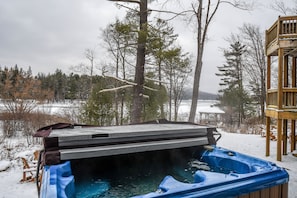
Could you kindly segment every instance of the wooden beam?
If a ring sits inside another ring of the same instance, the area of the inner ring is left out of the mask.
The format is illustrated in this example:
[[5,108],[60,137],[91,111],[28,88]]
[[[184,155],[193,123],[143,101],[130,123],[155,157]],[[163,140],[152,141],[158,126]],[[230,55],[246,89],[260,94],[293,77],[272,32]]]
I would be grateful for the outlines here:
[[292,112],[288,111],[279,111],[276,109],[266,109],[266,116],[277,119],[282,119],[297,120],[297,113],[296,111]]
[[288,49],[290,50],[285,54],[285,56],[289,55],[293,55],[296,51],[297,53],[297,48],[296,48],[292,50]]

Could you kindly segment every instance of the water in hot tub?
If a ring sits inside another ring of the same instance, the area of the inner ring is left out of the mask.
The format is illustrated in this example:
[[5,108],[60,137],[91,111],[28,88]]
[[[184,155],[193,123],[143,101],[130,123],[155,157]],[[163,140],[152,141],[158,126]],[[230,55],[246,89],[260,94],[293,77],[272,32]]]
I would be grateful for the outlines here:
[[85,197],[96,198],[119,197],[117,198],[134,196],[156,191],[159,185],[165,176],[170,175],[181,182],[192,183],[194,179],[193,175],[197,169],[209,169],[206,165],[194,159],[199,159],[201,148],[189,148],[185,149],[176,149],[172,150],[148,152],[105,157],[81,160],[72,161],[72,168],[76,186],[76,196],[79,198]]

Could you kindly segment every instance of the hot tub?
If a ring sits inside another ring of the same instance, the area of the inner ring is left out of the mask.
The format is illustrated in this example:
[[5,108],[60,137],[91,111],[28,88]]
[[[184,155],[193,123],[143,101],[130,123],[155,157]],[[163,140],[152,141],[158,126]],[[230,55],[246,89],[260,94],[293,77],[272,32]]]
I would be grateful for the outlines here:
[[273,198],[288,197],[288,174],[284,169],[277,166],[273,163],[265,161],[249,156],[232,151],[217,147],[213,147],[212,149],[208,149],[204,152],[199,160],[198,166],[207,165],[207,170],[198,170],[193,174],[194,179],[194,183],[187,183],[181,182],[170,176],[166,176],[160,184],[157,192],[154,192],[138,196],[134,198],[159,197],[215,197],[219,198],[226,197],[250,197]]
[[215,146],[213,128],[199,126],[186,123],[153,124],[123,127],[106,128],[102,127],[94,133],[94,129],[87,127],[86,132],[81,129],[75,129],[75,135],[70,135],[70,129],[46,136],[52,141],[45,140],[45,152],[42,160],[44,164],[42,186],[40,195],[42,198],[49,197],[59,197],[63,198],[74,197],[80,198],[84,197],[98,197],[102,198],[113,197],[130,197],[139,198],[162,197],[235,197],[283,198],[288,197],[288,183],[289,177],[287,172],[273,163]]

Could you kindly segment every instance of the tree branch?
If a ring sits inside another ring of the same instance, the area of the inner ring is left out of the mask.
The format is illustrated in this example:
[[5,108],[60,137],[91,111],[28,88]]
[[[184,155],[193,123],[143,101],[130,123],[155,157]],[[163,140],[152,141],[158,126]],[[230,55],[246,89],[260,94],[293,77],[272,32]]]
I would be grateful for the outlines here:
[[230,5],[236,8],[243,10],[249,11],[253,9],[254,3],[250,4],[243,2],[240,0],[234,0],[233,2],[229,1],[225,0],[227,1],[220,1],[221,3],[225,3]]
[[100,90],[99,93],[109,92],[113,92],[121,89],[131,88],[134,86],[132,85],[124,85],[122,86],[113,88]]
[[117,6],[125,8],[134,12],[137,12],[138,14],[139,10],[134,9],[124,5],[117,3],[116,4]]
[[[125,83],[129,85],[129,87],[132,87],[137,85],[136,83],[125,80],[112,76],[107,76],[105,77],[113,78],[121,82]],[[152,91],[157,91],[159,90],[155,89],[145,86],[143,86],[144,88]],[[128,85],[123,85],[125,86],[120,86],[121,89],[121,87],[123,88]],[[118,89],[116,88],[112,88],[110,90],[114,89],[113,90]],[[128,88],[127,86],[126,88]]]
[[193,11],[191,10],[187,10],[177,13],[177,12],[162,10],[149,9],[149,13],[150,12],[152,11],[161,13],[174,14],[174,16],[166,20],[167,21],[171,20],[179,16],[185,15],[186,13],[191,12]]
[[134,3],[140,4],[140,0],[109,0],[107,1],[117,2],[121,2]]

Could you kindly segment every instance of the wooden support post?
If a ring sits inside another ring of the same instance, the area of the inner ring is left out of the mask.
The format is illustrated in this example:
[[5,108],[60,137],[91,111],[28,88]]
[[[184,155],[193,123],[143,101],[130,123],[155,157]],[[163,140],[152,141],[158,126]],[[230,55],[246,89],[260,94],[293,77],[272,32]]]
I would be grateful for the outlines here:
[[288,68],[288,60],[289,56],[287,55],[285,56],[284,57],[284,64],[283,62],[284,69],[283,74],[284,72],[284,77],[283,82],[284,80],[284,85],[282,86],[287,87],[288,87],[288,75],[289,77],[288,73],[289,75]]
[[[296,131],[296,122],[297,121],[293,120],[291,122],[291,151],[292,153],[295,149],[296,151],[296,139],[295,135]],[[296,59],[297,59],[296,57],[292,57],[292,87],[295,88],[296,88]],[[293,94],[292,103],[293,106],[296,106],[296,96],[297,95]]]
[[278,93],[277,100],[278,98],[277,105],[278,109],[282,109],[283,107],[283,60],[284,50],[281,48],[279,48],[278,51]]
[[288,125],[288,121],[289,120],[285,119],[283,121],[283,134],[282,138],[283,144],[283,155],[287,155],[287,136],[288,138],[287,133]]
[[291,120],[291,151],[292,153],[295,149],[296,151],[296,141],[295,137],[296,127],[296,122],[295,120]]
[[283,152],[281,152],[282,148],[282,119],[277,119],[277,161],[281,161],[282,159],[281,153]]
[[266,88],[267,90],[271,88],[271,56],[267,56],[267,75],[266,84]]
[[[266,156],[269,156],[270,154],[270,128],[271,118],[267,116],[266,117]],[[271,56],[267,56],[267,73],[266,86],[266,90],[269,90],[271,87]],[[268,91],[266,91],[266,99],[267,101],[268,95]],[[266,108],[268,106],[266,101]]]
[[[283,87],[288,87],[289,81],[289,68],[288,64],[289,56],[287,55],[284,56],[283,65]],[[287,119],[283,119],[282,141],[283,151],[283,155],[287,155],[287,137],[288,121]],[[284,98],[283,105],[288,106],[289,104],[289,95],[286,93],[284,93]]]
[[[288,62],[289,56],[287,55],[284,56],[283,69],[283,87],[288,87],[289,81],[289,74],[288,70],[289,70]],[[288,106],[289,104],[289,100],[290,100],[289,96],[291,96],[287,93],[283,93],[283,101],[284,99],[283,104],[284,106]]]
[[[277,103],[277,107],[278,109],[282,109],[283,107],[283,69],[284,65],[283,67],[284,60],[283,62],[284,50],[281,48],[279,48],[278,51],[278,86]],[[282,151],[281,153],[282,147],[282,119],[277,118],[277,160],[280,161],[281,161],[282,157]]]
[[296,88],[296,57],[293,57],[292,60],[292,87],[295,88]]
[[270,154],[270,125],[271,119],[270,117],[266,117],[266,156],[269,156]]

